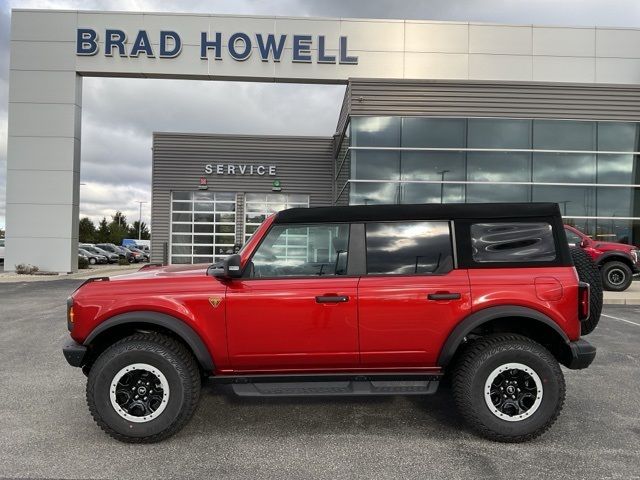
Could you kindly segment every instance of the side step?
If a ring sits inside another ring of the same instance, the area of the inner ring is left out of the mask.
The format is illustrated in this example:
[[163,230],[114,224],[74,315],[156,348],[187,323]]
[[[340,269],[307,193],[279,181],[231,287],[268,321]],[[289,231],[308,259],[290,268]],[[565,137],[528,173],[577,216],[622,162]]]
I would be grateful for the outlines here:
[[351,396],[382,395],[423,395],[436,393],[440,380],[430,379],[428,380],[348,380],[326,381],[303,381],[236,383],[232,385],[234,393],[240,396],[249,397],[290,397],[313,396]]

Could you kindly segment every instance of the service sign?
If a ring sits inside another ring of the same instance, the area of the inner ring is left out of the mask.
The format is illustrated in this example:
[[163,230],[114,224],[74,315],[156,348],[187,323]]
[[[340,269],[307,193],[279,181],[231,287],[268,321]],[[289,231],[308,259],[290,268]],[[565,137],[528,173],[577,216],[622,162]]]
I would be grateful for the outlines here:
[[[178,57],[182,51],[182,40],[179,32],[168,30],[160,31],[158,39],[151,39],[146,30],[140,30],[134,33],[117,29],[106,29],[103,33],[91,28],[77,28],[76,54],[80,56],[91,56],[101,54],[107,57],[119,56],[127,58],[136,58],[142,55],[151,58],[158,57],[168,59]],[[219,61],[227,57],[239,62],[249,59],[257,46],[257,52],[263,62],[280,62],[288,35],[284,34],[261,33],[251,34],[240,32],[232,34],[226,43],[223,43],[221,32],[215,32],[211,35],[207,32],[200,32],[200,59],[205,60],[212,58]],[[350,54],[348,50],[348,37],[339,36],[339,48],[335,54],[328,54],[326,35],[292,34],[292,62],[298,63],[338,64],[358,65],[358,57]],[[100,34],[104,35],[104,46],[102,51]],[[127,45],[128,38],[134,39]]]
[[276,165],[264,165],[242,164],[206,164],[204,168],[204,173],[208,175],[214,174],[219,175],[229,175],[233,176],[238,175],[244,175],[251,176],[255,175],[260,176],[275,176],[277,173]]

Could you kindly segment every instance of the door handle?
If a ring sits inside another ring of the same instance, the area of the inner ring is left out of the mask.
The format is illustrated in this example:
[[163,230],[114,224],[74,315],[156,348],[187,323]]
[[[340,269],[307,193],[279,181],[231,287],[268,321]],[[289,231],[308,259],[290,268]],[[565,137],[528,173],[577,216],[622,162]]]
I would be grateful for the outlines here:
[[317,296],[315,297],[316,301],[316,303],[343,303],[349,301],[349,297],[347,296],[329,295],[326,295],[322,296]]
[[428,300],[440,301],[445,300],[457,300],[461,298],[461,294],[456,292],[457,293],[444,292],[441,292],[437,293],[432,293],[427,295]]

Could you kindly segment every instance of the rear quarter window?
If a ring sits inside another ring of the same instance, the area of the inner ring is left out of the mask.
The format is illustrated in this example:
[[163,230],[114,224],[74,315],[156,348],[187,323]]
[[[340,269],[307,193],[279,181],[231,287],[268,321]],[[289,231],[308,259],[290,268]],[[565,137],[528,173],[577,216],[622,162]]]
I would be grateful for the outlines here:
[[557,256],[552,226],[545,222],[492,222],[471,224],[470,231],[472,247],[472,260],[477,263],[514,263],[551,262],[555,260]]

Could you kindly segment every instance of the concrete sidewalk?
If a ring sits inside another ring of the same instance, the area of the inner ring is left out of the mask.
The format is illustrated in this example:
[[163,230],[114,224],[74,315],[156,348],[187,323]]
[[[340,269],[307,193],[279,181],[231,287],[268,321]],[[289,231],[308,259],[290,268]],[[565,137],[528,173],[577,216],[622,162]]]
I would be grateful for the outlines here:
[[0,271],[0,283],[27,282],[34,282],[76,279],[86,279],[91,277],[106,276],[112,276],[135,272],[147,263],[137,263],[139,264],[125,265],[123,266],[115,264],[107,265],[92,265],[90,268],[81,270],[72,274],[34,275],[17,274],[14,272],[8,272]]
[[613,305],[640,305],[640,281],[634,281],[626,291],[622,292],[618,292],[604,291],[604,304]]

